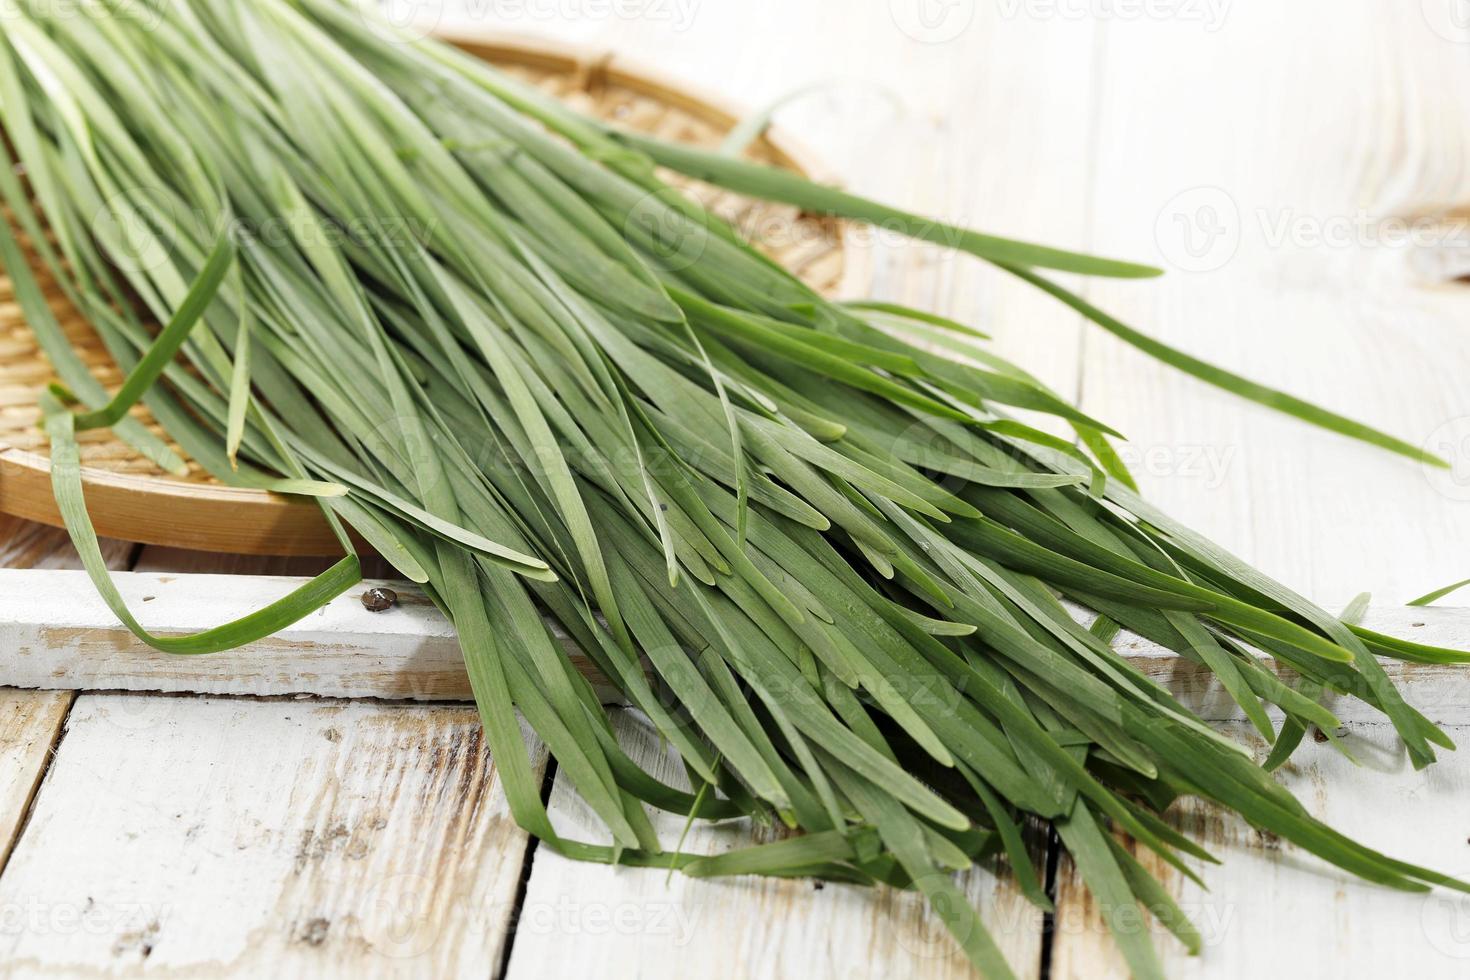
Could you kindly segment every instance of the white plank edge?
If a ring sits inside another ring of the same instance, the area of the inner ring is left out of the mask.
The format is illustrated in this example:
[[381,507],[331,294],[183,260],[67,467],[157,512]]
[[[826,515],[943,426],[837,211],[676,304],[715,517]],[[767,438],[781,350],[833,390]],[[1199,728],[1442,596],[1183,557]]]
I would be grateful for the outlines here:
[[[147,646],[120,624],[82,571],[0,568],[0,685],[23,688],[142,691],[266,696],[302,694],[347,698],[365,697],[425,701],[473,700],[453,627],[422,593],[406,582],[365,581],[279,633],[237,650],[202,656],[166,655]],[[307,580],[295,577],[121,572],[113,576],[129,606],[145,628],[161,635],[195,632],[239,618],[292,591]],[[389,587],[398,594],[398,603],[383,613],[368,612],[360,600],[362,592],[375,586]],[[581,666],[587,663],[578,651],[573,658]]]
[[[197,658],[162,654],[146,646],[119,624],[81,571],[0,569],[0,686],[45,689],[153,691],[267,696],[305,694],[329,697],[468,702],[472,696],[452,627],[422,594],[405,582],[363,583],[277,635],[237,650]],[[235,619],[290,591],[304,580],[288,577],[117,573],[115,581],[145,626],[165,633],[190,632]],[[1239,712],[1207,670],[1126,632],[1114,643],[1119,651],[1208,721],[1237,720]],[[1470,722],[1470,667],[1413,664],[1387,660],[1384,665],[1410,702],[1436,722]],[[1364,622],[1370,629],[1432,645],[1470,651],[1470,608],[1374,607]],[[358,599],[362,591],[378,583],[396,590],[399,604],[382,613],[369,613]],[[1344,722],[1381,720],[1380,714],[1355,699],[1343,698],[1330,705]],[[574,663],[596,681],[596,671],[569,639],[558,634]],[[616,694],[603,685],[599,691],[610,701]]]

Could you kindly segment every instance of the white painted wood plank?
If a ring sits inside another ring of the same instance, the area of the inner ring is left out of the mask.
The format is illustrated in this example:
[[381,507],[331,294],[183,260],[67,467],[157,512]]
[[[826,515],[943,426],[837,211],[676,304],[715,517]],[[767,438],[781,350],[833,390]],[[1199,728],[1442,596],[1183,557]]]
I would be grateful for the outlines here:
[[[918,896],[893,890],[748,877],[701,881],[655,869],[618,868],[574,862],[538,846],[520,914],[508,971],[509,980],[604,975],[681,978],[696,974],[715,978],[778,977],[972,977],[972,970]],[[1024,901],[1007,873],[998,878],[991,867],[966,873],[962,886],[1022,979],[1039,975],[1042,913]],[[615,714],[615,728],[632,758],[672,785],[684,785],[681,771],[636,713],[624,709]],[[607,842],[598,822],[562,777],[557,778],[549,807],[558,832],[577,839]],[[757,840],[745,821],[694,825],[683,843],[684,850],[716,854]],[[653,821],[667,847],[678,841],[685,818],[657,813]]]
[[[41,690],[22,690],[0,687],[0,868],[4,867],[30,806],[74,697],[71,691]],[[0,568],[76,569],[81,564],[64,531],[0,514]],[[103,538],[99,545],[110,568],[128,568],[136,549],[130,544]],[[10,649],[0,641],[0,652],[8,654]]]
[[22,691],[0,688],[0,868],[4,867],[47,764],[73,697],[70,692],[48,691]]
[[129,975],[327,977],[485,977],[499,964],[528,840],[511,818],[472,709],[90,694],[79,698],[29,824],[0,881],[0,960],[11,977]]
[[[467,701],[472,697],[453,628],[423,594],[405,582],[366,581],[280,633],[239,649],[200,657],[182,657],[154,651],[121,627],[82,571],[0,570],[0,647],[8,652],[0,661],[0,684],[14,687],[278,695],[305,693],[329,697],[366,697],[434,701]],[[119,589],[145,627],[161,633],[187,633],[229,622],[289,593],[306,579],[257,575],[182,575],[136,572],[115,574]],[[400,598],[395,606],[381,613],[368,612],[359,600],[363,591],[376,585],[392,588]]]
[[[383,614],[366,612],[359,594],[374,583],[364,583],[281,633],[239,650],[202,657],[179,657],[156,652],[128,633],[105,606],[83,572],[0,570],[0,621],[7,655],[0,664],[0,683],[21,687],[179,691],[260,695],[310,693],[328,696],[369,696],[423,700],[465,700],[469,689],[452,627],[422,594],[398,583],[385,583],[399,591],[399,604]],[[167,632],[191,632],[228,622],[290,592],[305,580],[265,576],[193,575],[118,573],[115,578],[125,599],[146,628]]]
[[1162,264],[1162,281],[1089,283],[1089,296],[1129,324],[1214,362],[1335,409],[1450,457],[1456,470],[1437,473],[1235,399],[1161,365],[1095,329],[1089,331],[1083,408],[1128,433],[1144,492],[1164,509],[1315,600],[1340,605],[1364,589],[1384,603],[1405,601],[1470,573],[1470,343],[1470,288],[1428,281],[1410,234],[1459,254],[1470,252],[1470,231],[1461,220],[1441,231],[1425,218],[1446,210],[1462,214],[1470,197],[1470,92],[1461,82],[1470,66],[1470,47],[1435,32],[1431,15],[1448,19],[1453,4],[1304,1],[1231,3],[1217,29],[1166,13],[1202,5],[1162,5],[1165,15],[1109,23],[1102,80],[1093,250]]
[[[1425,896],[1366,884],[1281,841],[1264,836],[1238,818],[1193,800],[1182,803],[1171,821],[1224,862],[1199,869],[1210,890],[1206,892],[1140,850],[1139,858],[1163,880],[1205,941],[1202,955],[1190,958],[1173,938],[1151,925],[1166,976],[1176,978],[1298,977],[1307,980],[1350,977],[1463,978],[1470,969],[1470,935],[1465,928],[1470,901],[1441,890]],[[1389,725],[1352,725],[1345,740],[1363,764],[1356,768],[1329,745],[1307,740],[1280,777],[1313,814],[1352,838],[1395,856],[1470,880],[1470,820],[1463,803],[1470,790],[1470,757],[1463,752],[1442,754],[1439,764],[1415,773]],[[1058,909],[1052,975],[1060,980],[1107,980],[1128,975],[1092,900],[1086,896],[1070,861],[1064,860],[1058,872]],[[1230,726],[1229,731],[1264,758],[1267,746],[1244,724]],[[1470,726],[1458,725],[1447,730],[1462,746],[1470,742]]]
[[[453,629],[425,597],[406,582],[365,582],[283,632],[238,650],[201,657],[179,657],[152,650],[119,625],[82,572],[0,569],[0,647],[10,652],[0,660],[0,686],[86,690],[122,690],[258,695],[300,694],[432,701],[473,699]],[[274,576],[180,575],[135,572],[115,575],[118,585],[146,627],[163,632],[190,632],[237,618],[292,590],[304,580]],[[1208,720],[1233,720],[1239,712],[1207,671],[1125,631],[1117,648]],[[1439,722],[1470,722],[1470,668],[1384,662],[1408,700]],[[1381,632],[1436,646],[1470,651],[1470,609],[1391,607],[1371,608],[1364,625]],[[397,591],[399,605],[384,613],[368,613],[359,601],[360,592],[378,583]],[[1332,705],[1343,720],[1377,720],[1376,711],[1346,698]],[[563,636],[567,651],[586,676],[598,680],[594,666]],[[615,692],[600,685],[605,700],[615,700]]]

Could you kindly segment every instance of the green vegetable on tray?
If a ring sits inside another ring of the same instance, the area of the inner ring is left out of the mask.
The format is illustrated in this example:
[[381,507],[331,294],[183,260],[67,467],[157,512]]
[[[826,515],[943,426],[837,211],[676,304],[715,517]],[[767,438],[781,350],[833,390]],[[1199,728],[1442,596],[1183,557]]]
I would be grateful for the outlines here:
[[[1135,975],[1160,975],[1154,948],[1127,911],[1142,903],[1194,951],[1200,940],[1165,891],[1111,835],[1122,832],[1191,878],[1209,855],[1161,818],[1175,797],[1198,795],[1362,878],[1409,891],[1466,885],[1354,843],[1318,822],[1238,745],[1212,729],[1109,646],[1122,626],[1206,666],[1283,760],[1308,726],[1337,729],[1319,694],[1353,695],[1383,712],[1421,768],[1451,741],[1398,694],[1376,657],[1460,663],[1466,655],[1380,636],[1327,613],[1155,510],[1138,495],[1109,440],[1118,435],[985,348],[976,332],[942,317],[886,303],[829,302],[661,179],[659,166],[752,196],[903,230],[971,253],[1046,291],[1118,337],[1203,380],[1348,436],[1433,463],[1404,441],[1211,366],[1129,328],[1054,282],[1051,272],[1140,277],[1157,270],[945,226],[768,168],[622,131],[585,117],[439,42],[409,38],[340,0],[93,0],[64,7],[17,0],[0,21],[0,117],[12,166],[0,167],[0,259],[59,379],[42,397],[58,505],[95,584],[128,628],[163,651],[198,655],[249,643],[315,610],[361,577],[348,527],[424,590],[454,623],[510,808],[519,824],[569,857],[714,874],[804,875],[922,890],[970,960],[988,977],[1012,974],[952,874],[1001,849],[1033,902],[1050,905],[1019,831],[1027,816],[1048,821],[1096,896]],[[183,465],[177,453],[126,415],[140,399],[182,450],[224,483],[314,497],[348,556],[298,591],[246,618],[189,637],[147,635],[110,581],[85,509],[76,432],[106,425],[165,469]],[[617,743],[605,710],[548,631],[550,616],[681,757],[688,786],[668,785],[637,767]],[[744,818],[789,829],[777,842],[711,857],[684,853],[657,838],[645,804],[701,820]],[[109,398],[68,347],[25,256],[24,241],[97,329],[128,381]],[[608,832],[609,845],[564,839],[550,824],[520,731],[519,711]],[[1013,410],[1050,415],[1076,432],[1075,443],[1022,423]],[[1099,614],[1085,629],[1062,600]],[[1282,681],[1262,653],[1300,677]]]

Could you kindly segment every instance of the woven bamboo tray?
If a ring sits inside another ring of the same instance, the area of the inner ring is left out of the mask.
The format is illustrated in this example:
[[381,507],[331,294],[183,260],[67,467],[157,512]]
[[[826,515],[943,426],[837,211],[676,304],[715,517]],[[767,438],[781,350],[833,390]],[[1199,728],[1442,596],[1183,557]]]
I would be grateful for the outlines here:
[[[263,491],[231,488],[217,482],[191,460],[188,476],[178,477],[163,472],[102,429],[81,433],[83,476],[93,522],[101,535],[153,544],[245,554],[328,555],[340,550],[315,505]],[[452,43],[548,90],[582,110],[635,129],[700,145],[714,145],[738,121],[738,114],[718,101],[623,64],[617,58],[524,40],[448,37]],[[39,426],[38,393],[54,376],[21,315],[7,277],[0,277],[0,512],[59,526],[49,479],[48,447]],[[753,202],[704,186],[688,186],[689,193],[748,232],[763,249],[818,290],[829,294],[855,287],[862,278],[857,250],[848,248],[840,225],[828,219],[798,214],[795,209]],[[96,377],[109,389],[121,383],[121,375],[97,336],[39,265],[33,265],[66,333]],[[753,158],[820,177],[803,152],[773,133],[750,148]],[[162,431],[141,406],[134,414],[155,431]]]

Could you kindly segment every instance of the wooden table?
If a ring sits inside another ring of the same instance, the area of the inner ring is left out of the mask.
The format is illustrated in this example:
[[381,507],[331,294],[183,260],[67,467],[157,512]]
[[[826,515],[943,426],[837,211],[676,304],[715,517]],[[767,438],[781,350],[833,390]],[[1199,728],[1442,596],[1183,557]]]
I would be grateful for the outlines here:
[[[990,230],[1167,265],[1164,281],[1087,284],[1092,299],[1172,343],[1371,422],[1453,458],[1457,469],[1439,475],[1235,401],[1165,369],[976,263],[874,237],[875,294],[946,311],[993,332],[1000,348],[1133,438],[1129,454],[1146,493],[1173,513],[1327,606],[1369,589],[1387,607],[1470,572],[1470,286],[1451,280],[1470,269],[1470,230],[1453,215],[1470,201],[1470,38],[1439,4],[1254,0],[1107,5],[1070,0],[870,0],[862,4],[654,0],[629,4],[527,1],[494,25],[609,48],[756,107],[813,80],[838,81],[779,114],[855,189]],[[968,976],[967,968],[913,897],[805,882],[693,881],[656,872],[572,864],[527,841],[510,820],[472,707],[390,701],[3,690],[0,706],[0,975],[155,972],[185,976],[688,976]],[[1211,893],[1171,880],[1208,944],[1198,960],[1160,939],[1170,976],[1457,977],[1470,973],[1470,905],[1364,887],[1210,810],[1186,809],[1180,823],[1225,860],[1205,873]],[[1417,775],[1381,724],[1349,724],[1360,767],[1309,741],[1283,777],[1315,813],[1368,842],[1460,875],[1470,874],[1470,759],[1455,755]],[[1103,977],[1123,970],[1066,860],[1052,861],[1058,912],[1048,923],[987,869],[970,874],[966,885],[1022,976]],[[113,544],[108,554],[116,569],[305,574],[311,562],[207,556]],[[0,520],[0,565],[66,566],[71,555],[59,533]],[[591,823],[550,769],[546,783],[556,820],[569,831]],[[1470,713],[1452,699],[1430,708],[1462,743],[1470,742]],[[688,847],[726,847],[737,831],[695,829]],[[465,3],[444,13],[462,26],[495,5]]]

